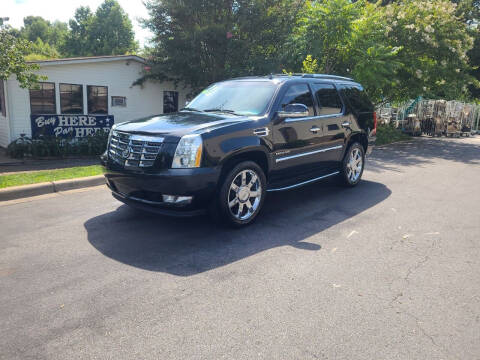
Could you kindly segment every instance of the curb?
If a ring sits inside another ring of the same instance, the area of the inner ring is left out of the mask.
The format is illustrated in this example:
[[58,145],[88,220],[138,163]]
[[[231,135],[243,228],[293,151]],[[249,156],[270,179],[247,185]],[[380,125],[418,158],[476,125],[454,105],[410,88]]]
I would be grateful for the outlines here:
[[64,191],[101,185],[106,183],[103,175],[98,175],[96,176],[63,180],[27,185],[11,187],[0,189],[0,202],[3,201],[14,200],[22,198],[35,196]]

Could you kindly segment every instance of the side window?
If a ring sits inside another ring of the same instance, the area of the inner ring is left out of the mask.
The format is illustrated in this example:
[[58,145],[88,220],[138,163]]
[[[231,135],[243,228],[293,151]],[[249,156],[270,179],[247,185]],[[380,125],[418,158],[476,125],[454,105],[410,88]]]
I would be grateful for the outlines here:
[[174,91],[164,91],[163,102],[163,113],[168,113],[177,112],[178,110],[178,92]]
[[340,98],[338,93],[334,86],[330,84],[313,84],[315,95],[320,107],[319,115],[330,115],[337,114],[341,113],[343,105]]
[[342,92],[344,96],[356,112],[373,112],[374,108],[373,105],[364,90],[359,86],[343,84],[342,87],[343,88]]
[[30,89],[29,92],[30,96],[31,114],[56,114],[55,83],[40,82],[34,86],[36,87]]
[[60,98],[60,109],[62,114],[83,114],[83,86],[74,84],[63,84],[59,84]]
[[88,113],[89,114],[108,114],[108,88],[105,86],[94,86],[88,85],[87,88]]
[[310,90],[307,84],[297,84],[289,87],[282,100],[281,104],[281,108],[284,109],[286,105],[291,104],[303,104],[308,107],[309,112],[309,116],[314,116],[314,108],[313,101]]

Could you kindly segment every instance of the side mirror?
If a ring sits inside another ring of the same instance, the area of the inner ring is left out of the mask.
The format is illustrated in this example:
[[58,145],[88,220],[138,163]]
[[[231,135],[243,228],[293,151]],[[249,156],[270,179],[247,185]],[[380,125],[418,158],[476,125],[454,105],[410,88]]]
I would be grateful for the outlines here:
[[308,107],[304,104],[294,103],[295,104],[290,104],[286,105],[284,109],[282,111],[278,111],[277,114],[278,118],[282,119],[293,118],[297,118],[308,117],[309,115]]

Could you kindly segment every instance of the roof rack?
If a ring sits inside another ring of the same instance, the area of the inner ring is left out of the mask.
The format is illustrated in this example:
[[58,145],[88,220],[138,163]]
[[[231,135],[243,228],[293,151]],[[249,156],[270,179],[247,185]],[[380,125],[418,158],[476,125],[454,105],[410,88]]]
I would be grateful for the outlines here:
[[276,74],[273,76],[296,76],[306,78],[316,78],[327,79],[338,80],[355,81],[351,78],[334,75],[326,74],[313,74],[299,73],[295,73],[293,74]]

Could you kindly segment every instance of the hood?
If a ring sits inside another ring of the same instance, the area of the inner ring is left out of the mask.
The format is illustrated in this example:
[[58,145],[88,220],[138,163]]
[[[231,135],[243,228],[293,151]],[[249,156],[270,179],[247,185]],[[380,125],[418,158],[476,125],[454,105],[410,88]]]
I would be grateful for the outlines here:
[[132,121],[121,123],[116,126],[115,130],[141,134],[157,135],[170,135],[176,137],[180,137],[187,134],[194,133],[201,133],[207,131],[213,130],[213,129],[248,120],[248,118],[227,114],[220,114],[185,111],[175,113],[156,115]]

